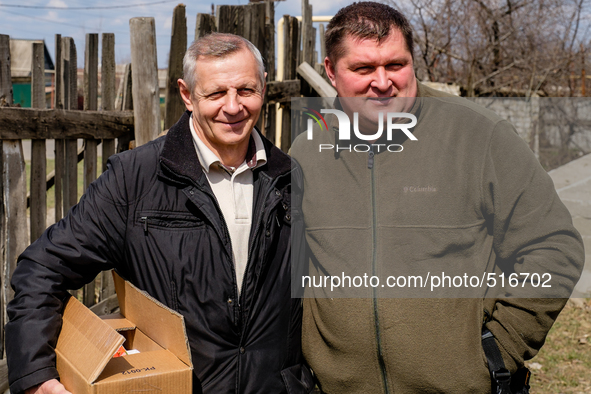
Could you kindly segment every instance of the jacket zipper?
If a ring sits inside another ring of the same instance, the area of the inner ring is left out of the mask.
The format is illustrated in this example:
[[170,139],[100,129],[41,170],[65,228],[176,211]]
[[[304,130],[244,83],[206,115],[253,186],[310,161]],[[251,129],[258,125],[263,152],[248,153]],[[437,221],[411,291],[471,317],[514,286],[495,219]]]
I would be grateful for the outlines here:
[[[372,275],[376,277],[377,271],[377,214],[376,209],[375,186],[374,157],[373,146],[368,155],[368,167],[371,172],[371,186],[372,220]],[[384,389],[384,393],[388,394],[389,392],[387,375],[386,370],[381,343],[381,337],[379,315],[377,301],[377,288],[373,287],[373,303],[374,315],[375,329],[377,344],[377,350],[378,362],[380,367]]]
[[142,217],[139,219],[143,222],[144,226],[144,233],[147,234],[148,232],[148,224],[149,218],[146,216]]
[[[175,172],[176,176],[185,180],[189,184],[191,184],[202,192],[206,194],[210,197],[213,202],[215,207],[222,218],[224,234],[229,242],[230,249],[230,253],[229,257],[232,262],[232,269],[234,276],[234,282],[236,285],[236,291],[237,289],[237,279],[235,270],[234,265],[233,248],[232,244],[231,239],[225,218],[221,209],[213,193],[209,193],[206,189],[196,185],[192,179],[186,176],[177,174]],[[144,224],[145,231],[147,231],[148,222],[146,217]],[[170,168],[163,163],[161,163],[165,168],[172,173],[174,173]],[[145,218],[141,218],[142,220]],[[241,316],[238,317],[241,318]]]
[[[248,254],[247,259],[247,264],[245,270],[245,275],[246,275],[251,264],[251,260],[252,250],[254,248],[255,240],[254,238],[256,237],[259,231],[261,224],[262,220],[262,216],[265,212],[265,208],[268,195],[274,188],[279,178],[276,178],[270,185],[268,189],[265,191],[264,195],[265,197],[263,201],[263,205],[258,213],[255,230],[252,234],[253,234],[253,242],[249,246]],[[244,288],[245,282],[243,279],[241,293],[242,295]]]

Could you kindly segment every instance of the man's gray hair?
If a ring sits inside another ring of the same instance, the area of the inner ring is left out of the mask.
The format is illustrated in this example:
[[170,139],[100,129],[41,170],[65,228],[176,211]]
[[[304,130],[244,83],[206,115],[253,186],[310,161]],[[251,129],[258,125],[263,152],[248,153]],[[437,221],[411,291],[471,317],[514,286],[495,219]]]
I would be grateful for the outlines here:
[[[190,45],[185,54],[183,61],[183,78],[192,94],[196,84],[196,79],[195,70],[198,59],[201,56],[208,58],[224,58],[243,49],[249,50],[253,55],[258,67],[260,84],[261,90],[264,85],[265,74],[263,59],[259,50],[249,41],[241,36],[225,33],[211,33],[196,40]],[[236,65],[237,68],[243,65]]]

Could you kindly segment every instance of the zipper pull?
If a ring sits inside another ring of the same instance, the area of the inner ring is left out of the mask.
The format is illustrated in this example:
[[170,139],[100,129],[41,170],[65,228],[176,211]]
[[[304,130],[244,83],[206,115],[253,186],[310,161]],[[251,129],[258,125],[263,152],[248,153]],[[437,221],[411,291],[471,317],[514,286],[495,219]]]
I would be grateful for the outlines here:
[[372,169],[374,164],[374,156],[375,154],[372,149],[368,154],[368,169]]
[[140,219],[144,224],[144,233],[147,234],[148,232],[148,217],[141,217]]

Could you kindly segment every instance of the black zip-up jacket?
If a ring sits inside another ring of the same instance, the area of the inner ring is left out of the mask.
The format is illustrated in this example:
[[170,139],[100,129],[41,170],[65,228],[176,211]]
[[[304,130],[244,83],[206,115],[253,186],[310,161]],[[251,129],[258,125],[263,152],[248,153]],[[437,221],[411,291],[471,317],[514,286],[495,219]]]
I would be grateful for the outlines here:
[[198,160],[189,127],[190,112],[186,112],[167,135],[138,148],[111,157],[107,169],[63,220],[52,226],[20,256],[12,281],[16,296],[8,306],[9,322],[6,326],[6,342],[11,392],[16,393],[57,376],[54,348],[61,326],[61,314],[69,289],[79,288],[92,280],[100,271],[113,268],[123,277],[184,316],[194,369],[194,393],[308,393],[313,387],[309,371],[301,363],[301,300],[290,297],[290,249],[292,161],[263,137],[268,162],[253,171],[254,201],[247,268],[239,298],[228,230],[214,195]]

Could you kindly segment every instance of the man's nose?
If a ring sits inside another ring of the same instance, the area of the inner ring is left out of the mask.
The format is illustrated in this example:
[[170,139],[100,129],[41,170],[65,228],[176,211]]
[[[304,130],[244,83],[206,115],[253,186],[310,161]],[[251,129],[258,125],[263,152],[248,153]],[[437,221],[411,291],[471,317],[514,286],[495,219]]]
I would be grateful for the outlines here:
[[228,92],[223,108],[224,112],[229,113],[227,114],[233,115],[238,114],[241,110],[242,112],[242,106],[240,97],[237,92]]
[[388,76],[388,74],[384,67],[378,67],[375,71],[373,80],[371,84],[372,87],[384,92],[388,90],[392,85],[392,83]]

